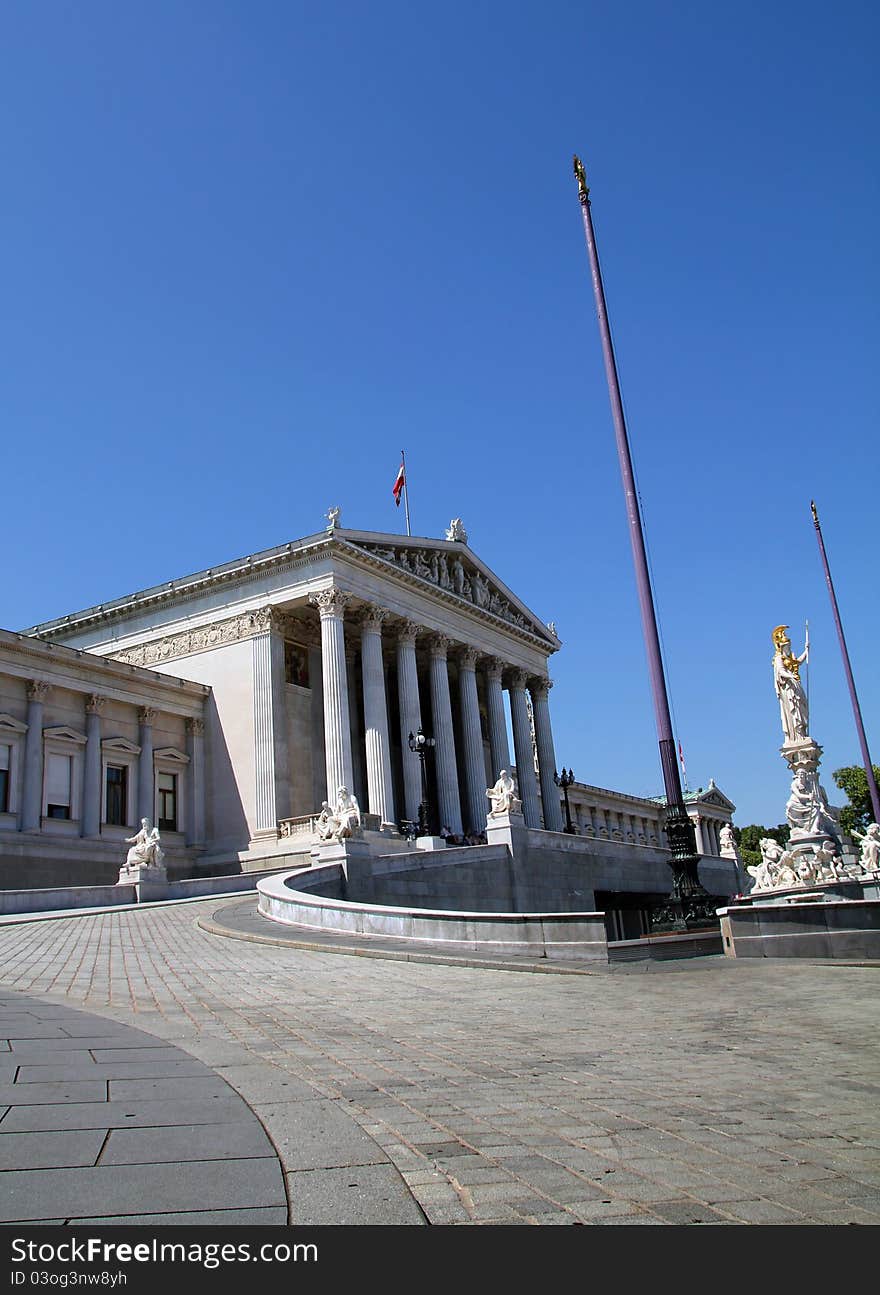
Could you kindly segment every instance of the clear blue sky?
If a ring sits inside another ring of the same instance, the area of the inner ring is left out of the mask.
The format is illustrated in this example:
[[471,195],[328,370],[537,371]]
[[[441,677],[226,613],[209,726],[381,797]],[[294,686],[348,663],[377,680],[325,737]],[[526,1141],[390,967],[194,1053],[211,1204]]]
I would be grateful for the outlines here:
[[877,5],[853,2],[625,3],[284,3],[265,0],[89,0],[85,3],[6,0],[0,44],[0,120],[4,189],[0,210],[4,596],[0,624],[15,629],[315,531],[334,502],[348,526],[385,531],[403,527],[390,493],[402,445],[408,450],[414,532],[437,537],[454,514],[464,518],[474,550],[563,638],[552,699],[558,759],[586,781],[648,795],[661,784],[625,515],[570,154],[585,158],[655,576],[675,715],[693,786],[714,778],[738,805],[737,822],[781,822],[788,790],[770,668],[772,627],[810,621],[812,733],[825,747],[824,775],[859,755],[808,506],[817,498],[875,759],[880,759],[880,698],[876,662],[878,182]]

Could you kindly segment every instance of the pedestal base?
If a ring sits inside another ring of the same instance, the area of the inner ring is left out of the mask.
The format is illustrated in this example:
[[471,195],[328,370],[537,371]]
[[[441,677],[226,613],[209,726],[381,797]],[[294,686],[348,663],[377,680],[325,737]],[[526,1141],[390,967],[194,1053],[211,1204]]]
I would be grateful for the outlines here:
[[434,836],[428,835],[417,837],[415,843],[417,849],[427,851],[445,849],[447,844],[446,839],[440,836]]

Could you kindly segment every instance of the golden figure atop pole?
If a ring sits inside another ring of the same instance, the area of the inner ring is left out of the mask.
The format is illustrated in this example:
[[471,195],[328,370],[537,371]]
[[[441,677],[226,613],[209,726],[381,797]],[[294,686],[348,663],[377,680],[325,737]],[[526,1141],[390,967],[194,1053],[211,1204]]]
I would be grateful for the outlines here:
[[[786,631],[790,628],[786,625],[780,625],[773,630],[772,635],[773,643],[780,654],[785,667],[795,678],[799,680],[799,669],[802,658],[795,657],[791,651],[791,643]],[[786,646],[790,651],[785,651]]]
[[582,204],[587,204],[589,196],[589,188],[587,184],[584,166],[578,156],[573,155],[574,173],[578,183],[579,199]]

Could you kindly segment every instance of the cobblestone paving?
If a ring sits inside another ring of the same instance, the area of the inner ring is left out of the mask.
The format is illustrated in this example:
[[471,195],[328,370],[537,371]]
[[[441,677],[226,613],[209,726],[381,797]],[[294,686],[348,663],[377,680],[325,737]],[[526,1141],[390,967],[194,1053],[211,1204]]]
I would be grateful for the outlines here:
[[204,1060],[236,1086],[235,1066],[223,1070],[223,1044],[233,1043],[278,1070],[279,1083],[293,1077],[348,1116],[388,1155],[431,1224],[880,1223],[880,1073],[876,1024],[880,966],[708,959],[600,970],[595,975],[569,976],[387,961],[260,945],[205,933],[196,922],[219,908],[216,901],[39,921],[0,927],[0,985],[113,1017],[167,1039]]

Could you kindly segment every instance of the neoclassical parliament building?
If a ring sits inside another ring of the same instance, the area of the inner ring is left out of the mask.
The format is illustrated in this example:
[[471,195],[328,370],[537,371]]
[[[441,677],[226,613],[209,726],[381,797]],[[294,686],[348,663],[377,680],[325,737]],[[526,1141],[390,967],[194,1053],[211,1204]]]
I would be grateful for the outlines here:
[[[435,740],[425,767],[434,827],[463,838],[486,829],[487,791],[503,768],[515,768],[526,826],[558,842],[569,823],[558,786],[551,717],[549,663],[561,641],[471,550],[462,529],[441,540],[360,531],[331,526],[305,538],[49,621],[21,632],[0,631],[0,889],[111,882],[142,816],[158,825],[169,865],[187,876],[208,868],[261,866],[307,846],[314,815],[343,786],[357,795],[368,828],[394,847],[402,822],[417,820],[421,793],[420,764],[407,739],[420,728]],[[663,803],[577,782],[568,792],[573,834],[636,864],[645,851],[658,858],[664,849]],[[730,820],[734,805],[713,785],[687,801],[704,855],[718,858],[720,827]]]

